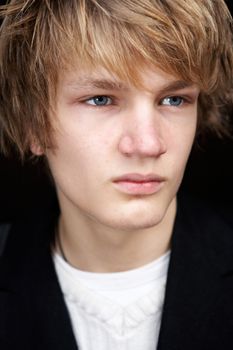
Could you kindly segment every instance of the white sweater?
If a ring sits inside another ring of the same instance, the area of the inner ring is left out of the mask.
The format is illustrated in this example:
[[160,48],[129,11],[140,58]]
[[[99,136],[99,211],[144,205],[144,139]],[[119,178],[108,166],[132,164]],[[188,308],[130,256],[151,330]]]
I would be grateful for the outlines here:
[[75,336],[80,350],[155,350],[156,348],[158,339],[167,273],[170,255],[170,251],[157,260],[140,268],[124,272],[110,273],[93,273],[81,271],[74,268],[68,264],[57,254],[54,255],[54,262],[58,277],[70,315]]

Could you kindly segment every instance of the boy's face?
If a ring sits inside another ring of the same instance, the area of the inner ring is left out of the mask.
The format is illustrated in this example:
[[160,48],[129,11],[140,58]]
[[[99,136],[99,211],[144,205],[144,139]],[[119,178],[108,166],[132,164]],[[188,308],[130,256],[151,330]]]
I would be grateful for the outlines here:
[[185,83],[172,76],[165,73],[158,69],[144,70],[141,75],[142,82],[146,88],[136,88],[111,76],[106,70],[101,68],[91,72],[77,70],[65,74],[59,84],[57,110],[58,128],[54,135],[57,148],[53,150],[48,150],[46,154],[56,185],[62,212],[75,213],[76,217],[97,224],[116,229],[130,230],[141,229],[153,226],[161,222],[169,206],[175,198],[195,136],[197,119],[197,102],[199,90],[196,86]]

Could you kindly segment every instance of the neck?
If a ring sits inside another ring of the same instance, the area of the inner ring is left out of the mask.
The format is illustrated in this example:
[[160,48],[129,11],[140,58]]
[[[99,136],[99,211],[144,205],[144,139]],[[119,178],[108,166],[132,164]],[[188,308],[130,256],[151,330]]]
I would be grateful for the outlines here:
[[57,244],[57,250],[64,255],[67,261],[73,266],[84,271],[97,272],[116,272],[130,270],[144,265],[158,258],[168,251],[170,243],[176,212],[176,199],[174,199],[169,206],[165,215],[161,222],[155,226],[149,228],[130,231],[118,230],[106,227],[87,217],[81,217],[78,215],[71,215],[70,211],[65,212],[64,210],[59,218],[58,233],[61,244]]

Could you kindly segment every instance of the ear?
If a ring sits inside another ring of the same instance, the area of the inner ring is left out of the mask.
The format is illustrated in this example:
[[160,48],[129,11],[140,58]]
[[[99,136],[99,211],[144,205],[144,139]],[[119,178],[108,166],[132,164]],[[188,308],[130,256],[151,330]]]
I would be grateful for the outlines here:
[[31,142],[30,147],[31,152],[36,156],[40,156],[43,155],[44,152],[43,151],[41,146],[40,146],[39,142],[34,140],[34,141]]

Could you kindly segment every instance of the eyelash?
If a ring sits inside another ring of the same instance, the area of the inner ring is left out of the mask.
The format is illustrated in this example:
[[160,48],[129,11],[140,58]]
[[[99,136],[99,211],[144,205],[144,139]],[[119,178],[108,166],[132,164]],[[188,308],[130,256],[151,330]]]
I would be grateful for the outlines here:
[[[111,96],[103,95],[96,95],[98,96],[94,96],[84,101],[85,102],[90,105],[93,106],[99,107],[103,107],[111,105],[113,102],[113,98],[109,97]],[[109,102],[111,103],[104,104],[100,104],[98,105],[93,103],[93,104],[87,102],[94,101],[96,99],[103,99],[105,98],[111,101]]]
[[[188,100],[181,96],[176,95],[174,96],[168,96],[162,99],[160,103],[160,105],[162,105],[167,106],[178,107],[182,106],[185,102],[188,102]],[[162,101],[168,100],[172,100],[170,99],[176,100],[180,100],[181,102],[180,104],[176,104],[172,105],[168,104],[163,104]]]
[[[106,107],[114,104],[114,98],[111,97],[106,95],[98,95],[94,96],[85,100],[84,103],[94,107]],[[166,97],[161,99],[159,103],[159,105],[164,106],[176,107],[177,108],[181,106],[186,103],[190,103],[190,100],[187,98],[178,95],[174,95],[172,96],[166,96]],[[172,99],[176,99],[180,100],[180,103],[178,104],[173,105],[164,103],[163,105],[163,101],[167,100],[171,100]],[[90,103],[90,102],[98,99],[105,99],[108,101],[104,104],[105,103],[101,104]]]

